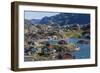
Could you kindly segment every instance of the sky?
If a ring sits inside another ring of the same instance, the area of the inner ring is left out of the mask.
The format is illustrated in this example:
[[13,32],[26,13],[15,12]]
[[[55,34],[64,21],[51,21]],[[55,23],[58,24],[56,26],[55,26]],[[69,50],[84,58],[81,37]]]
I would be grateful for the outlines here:
[[26,19],[30,19],[28,20],[35,19],[41,19],[46,16],[49,17],[60,13],[52,12],[44,12],[32,11],[24,11],[25,20]]

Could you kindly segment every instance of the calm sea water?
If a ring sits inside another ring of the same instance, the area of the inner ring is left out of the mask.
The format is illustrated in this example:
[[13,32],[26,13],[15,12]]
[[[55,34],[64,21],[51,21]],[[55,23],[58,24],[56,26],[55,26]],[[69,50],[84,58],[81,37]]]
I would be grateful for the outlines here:
[[80,46],[80,51],[74,52],[71,54],[74,55],[76,59],[85,59],[90,58],[90,44],[79,44],[77,43],[79,39],[73,38],[71,38],[67,40],[69,43],[73,43],[77,45],[79,48]]
[[[90,58],[90,44],[89,43],[87,44],[82,44],[76,43],[80,40],[76,38],[70,38],[66,40],[68,43],[72,43],[78,46],[79,48],[80,46],[80,50],[75,52],[70,53],[74,56],[75,56],[76,59],[85,59]],[[49,41],[49,43],[54,44],[58,42],[56,41],[52,40],[54,41]]]

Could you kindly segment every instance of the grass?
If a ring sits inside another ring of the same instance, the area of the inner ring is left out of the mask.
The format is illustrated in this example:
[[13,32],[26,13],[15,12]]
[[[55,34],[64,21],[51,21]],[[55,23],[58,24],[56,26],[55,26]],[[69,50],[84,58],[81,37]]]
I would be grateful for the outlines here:
[[68,32],[64,32],[64,36],[70,38],[79,38],[83,35],[81,33],[83,32],[81,31],[70,31]]

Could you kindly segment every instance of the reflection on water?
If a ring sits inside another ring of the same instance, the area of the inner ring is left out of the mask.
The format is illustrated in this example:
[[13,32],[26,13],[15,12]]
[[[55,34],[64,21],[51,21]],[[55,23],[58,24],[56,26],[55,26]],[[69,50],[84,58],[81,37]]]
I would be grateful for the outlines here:
[[89,43],[87,44],[81,44],[77,43],[79,40],[80,39],[72,38],[66,41],[70,42],[68,43],[72,43],[76,44],[79,48],[80,46],[80,50],[72,53],[72,55],[74,55],[76,59],[83,59],[90,58],[90,44]]

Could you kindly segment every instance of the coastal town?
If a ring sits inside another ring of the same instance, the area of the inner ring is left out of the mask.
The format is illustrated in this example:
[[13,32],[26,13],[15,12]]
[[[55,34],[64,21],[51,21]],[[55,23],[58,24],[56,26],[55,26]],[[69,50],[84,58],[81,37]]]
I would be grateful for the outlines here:
[[[90,43],[89,38],[90,40],[90,24],[83,24],[85,25],[77,24],[70,24],[70,25],[68,24],[61,26],[59,24],[53,23],[51,20],[50,23],[46,24],[33,24],[29,22],[31,21],[25,20],[24,29],[24,55],[25,55],[24,57],[25,61],[39,61],[54,60],[71,59],[76,59],[76,56],[72,54],[73,52],[80,51],[81,48],[76,44],[88,44]],[[69,41],[72,39],[78,39],[79,40],[75,43]]]
[[[30,55],[34,58],[31,60],[43,60],[41,59],[46,60],[47,58],[47,60],[51,59],[49,60],[56,59],[70,59],[68,58],[72,59],[75,58],[75,57],[68,53],[75,51],[79,51],[81,49],[75,45],[76,44],[70,43],[67,41],[69,38],[81,38],[82,36],[82,34],[80,34],[84,31],[82,31],[80,26],[77,23],[77,26],[69,27],[70,26],[65,26],[63,27],[46,25],[45,24],[43,25],[33,25],[29,26],[29,29],[28,26],[25,30],[25,45],[24,43],[25,49],[25,55],[28,56],[26,55]],[[87,32],[85,35],[88,35],[89,34],[88,29]],[[84,42],[88,43],[87,41],[83,40]],[[81,42],[82,42],[82,40],[78,41]],[[86,37],[89,38],[89,36]]]

